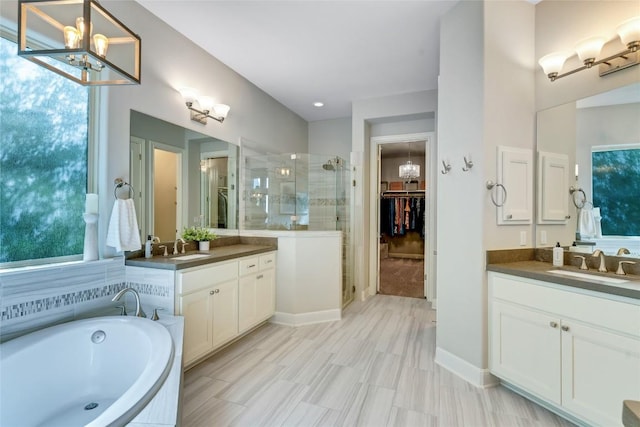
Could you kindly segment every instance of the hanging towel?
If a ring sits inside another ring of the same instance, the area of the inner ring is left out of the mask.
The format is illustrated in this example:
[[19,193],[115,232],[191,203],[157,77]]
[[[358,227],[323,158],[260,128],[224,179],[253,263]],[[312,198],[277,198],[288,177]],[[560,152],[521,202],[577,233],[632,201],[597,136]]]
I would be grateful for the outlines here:
[[106,244],[115,248],[119,252],[124,251],[141,250],[141,244],[138,225],[136,217],[135,206],[132,199],[116,199],[112,211],[110,219],[106,241]]
[[579,215],[578,224],[580,236],[581,239],[587,238],[591,238],[595,237],[596,233],[596,229],[595,220],[594,216],[593,209],[588,209],[582,208]]

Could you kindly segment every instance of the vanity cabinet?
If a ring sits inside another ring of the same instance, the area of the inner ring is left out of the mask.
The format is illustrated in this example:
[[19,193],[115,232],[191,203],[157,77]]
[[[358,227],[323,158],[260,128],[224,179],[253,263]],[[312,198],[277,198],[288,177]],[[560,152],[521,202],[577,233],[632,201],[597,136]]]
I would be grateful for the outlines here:
[[176,271],[176,314],[184,316],[185,322],[183,360],[184,366],[188,366],[272,316],[275,311],[275,252],[263,255],[247,257]]
[[242,333],[259,323],[271,317],[275,311],[275,253],[255,257],[247,258],[241,261],[239,265],[240,269],[239,290],[239,331]]
[[574,292],[550,283],[490,272],[489,277],[489,366],[492,374],[511,384],[589,424],[602,425],[621,425],[622,400],[640,400],[640,306],[630,301],[608,299],[592,294]]

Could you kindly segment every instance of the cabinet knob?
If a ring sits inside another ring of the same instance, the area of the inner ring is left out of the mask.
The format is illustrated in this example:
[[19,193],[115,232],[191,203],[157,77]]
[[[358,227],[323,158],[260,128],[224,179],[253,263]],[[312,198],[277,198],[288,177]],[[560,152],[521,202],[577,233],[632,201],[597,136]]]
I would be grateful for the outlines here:
[[253,265],[249,265],[248,268],[252,268],[256,266],[256,264],[251,264]]
[[558,323],[554,321],[550,321],[549,324],[549,326],[553,328],[557,328],[558,327]]
[[513,217],[513,215],[512,214],[508,214],[507,217],[507,219],[512,219]]
[[571,218],[571,216],[570,215],[566,215],[565,218],[566,220],[567,218],[567,220]]
[[261,274],[262,275],[258,275],[257,278],[257,279],[261,279],[265,276]]
[[214,295],[215,291],[216,290],[212,290],[208,293],[211,295]]
[[215,289],[215,294],[218,294],[220,292],[219,289]]
[[562,331],[569,331],[570,327],[569,329],[569,326],[564,325],[562,326],[561,327]]

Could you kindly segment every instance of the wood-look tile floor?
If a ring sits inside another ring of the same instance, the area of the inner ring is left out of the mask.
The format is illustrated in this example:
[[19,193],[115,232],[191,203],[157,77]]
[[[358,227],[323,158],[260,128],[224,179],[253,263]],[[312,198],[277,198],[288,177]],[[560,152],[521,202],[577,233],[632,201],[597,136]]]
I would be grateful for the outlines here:
[[225,426],[372,426],[572,426],[568,422],[539,406],[502,387],[478,389],[435,364],[435,313],[424,299],[378,295],[363,303],[355,302],[345,309],[342,321],[293,328],[279,325],[267,324],[185,373],[182,414],[184,427]]

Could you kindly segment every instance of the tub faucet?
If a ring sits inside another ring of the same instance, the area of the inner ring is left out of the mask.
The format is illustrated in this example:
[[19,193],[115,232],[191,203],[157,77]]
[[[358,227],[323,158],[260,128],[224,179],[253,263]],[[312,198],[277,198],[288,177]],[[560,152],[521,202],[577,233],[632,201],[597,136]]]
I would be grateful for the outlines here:
[[619,248],[616,255],[620,256],[621,255],[630,254],[630,250],[624,247],[620,247],[622,248]]
[[604,253],[601,249],[597,249],[593,252],[592,257],[599,257],[600,259],[600,264],[598,270],[600,272],[607,272]]
[[120,291],[113,297],[112,301],[118,301],[125,293],[130,292],[134,295],[136,302],[136,316],[145,318],[147,317],[142,308],[140,303],[140,299],[139,295],[135,289],[131,288],[125,288]]

